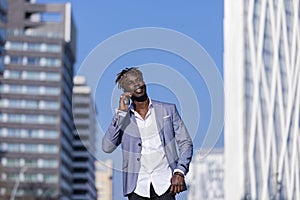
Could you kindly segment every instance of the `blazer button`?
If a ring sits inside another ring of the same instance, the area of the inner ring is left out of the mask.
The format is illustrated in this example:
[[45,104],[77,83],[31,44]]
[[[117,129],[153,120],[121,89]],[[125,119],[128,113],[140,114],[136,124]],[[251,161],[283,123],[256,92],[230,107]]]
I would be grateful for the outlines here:
[[141,143],[138,143],[138,146],[141,146]]
[[140,161],[140,158],[137,158],[137,161]]

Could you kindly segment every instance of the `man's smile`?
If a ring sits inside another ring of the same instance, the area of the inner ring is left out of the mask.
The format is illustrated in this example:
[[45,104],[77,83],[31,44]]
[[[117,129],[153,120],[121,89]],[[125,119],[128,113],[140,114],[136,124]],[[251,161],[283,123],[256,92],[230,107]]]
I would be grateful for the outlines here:
[[134,91],[136,94],[140,94],[143,93],[144,89],[144,85],[143,85],[139,87]]

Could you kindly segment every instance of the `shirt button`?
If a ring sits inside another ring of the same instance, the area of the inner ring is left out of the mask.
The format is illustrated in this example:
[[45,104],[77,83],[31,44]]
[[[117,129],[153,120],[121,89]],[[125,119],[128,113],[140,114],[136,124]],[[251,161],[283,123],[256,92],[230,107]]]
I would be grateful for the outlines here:
[[138,143],[138,146],[141,146],[141,143]]
[[137,158],[137,161],[140,161],[140,158]]

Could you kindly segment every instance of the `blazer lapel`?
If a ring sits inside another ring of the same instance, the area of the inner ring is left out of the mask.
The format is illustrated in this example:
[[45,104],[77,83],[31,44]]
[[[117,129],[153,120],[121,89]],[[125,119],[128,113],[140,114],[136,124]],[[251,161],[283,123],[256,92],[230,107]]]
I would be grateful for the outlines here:
[[156,102],[152,100],[153,108],[154,108],[156,121],[157,127],[158,133],[159,131],[160,138],[164,146],[164,129],[163,131],[164,125],[164,118],[163,118],[165,113],[164,108],[162,105],[162,104]]
[[127,127],[126,126],[125,132],[130,133],[130,135],[136,137],[140,137],[140,135],[137,124],[136,120],[132,112],[133,111],[129,111],[129,113],[128,113],[130,116],[130,122]]

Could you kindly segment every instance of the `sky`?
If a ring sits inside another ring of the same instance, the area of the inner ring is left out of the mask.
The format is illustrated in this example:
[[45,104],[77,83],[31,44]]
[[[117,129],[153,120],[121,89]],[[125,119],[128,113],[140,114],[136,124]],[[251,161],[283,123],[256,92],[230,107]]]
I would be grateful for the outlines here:
[[[140,66],[145,75],[145,81],[148,85],[148,92],[150,97],[157,100],[175,103],[192,137],[196,151],[202,147],[204,139],[210,126],[211,119],[216,117],[212,113],[222,113],[222,106],[218,105],[214,107],[219,109],[213,111],[213,99],[219,96],[214,96],[215,88],[211,86],[211,82],[222,80],[223,68],[223,0],[199,0],[181,1],[177,0],[149,1],[133,0],[129,1],[73,0],[37,0],[37,3],[53,3],[70,2],[77,31],[77,55],[75,67],[76,74],[82,74],[87,75],[87,82],[93,89],[99,129],[99,141],[110,122],[121,91],[114,85],[115,75],[125,67]],[[114,199],[127,199],[122,197],[122,180],[120,170],[121,151],[117,150],[113,155],[100,153],[96,156],[101,159],[111,159],[115,160],[114,183]],[[216,144],[214,147],[223,147],[223,132],[216,131],[217,137],[213,138]],[[156,44],[150,48],[143,45],[150,41]],[[176,199],[186,199],[186,192],[181,195]],[[105,62],[108,57],[114,58],[109,62]],[[146,31],[141,34],[133,35],[139,31]],[[203,59],[203,64],[195,66],[195,62],[200,64]],[[219,99],[218,104],[223,104],[223,101]],[[159,32],[156,41],[154,35]],[[132,47],[139,44],[141,48]],[[202,50],[196,47],[201,46]],[[164,45],[169,45],[166,49]],[[162,37],[163,33],[167,36]],[[124,50],[122,53],[118,52]]]

